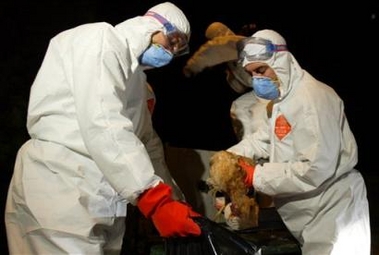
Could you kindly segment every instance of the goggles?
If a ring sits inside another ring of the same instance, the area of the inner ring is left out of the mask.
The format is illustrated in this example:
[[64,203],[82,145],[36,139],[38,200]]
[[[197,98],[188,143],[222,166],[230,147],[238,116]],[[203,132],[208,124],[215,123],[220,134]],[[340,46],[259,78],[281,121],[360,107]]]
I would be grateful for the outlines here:
[[186,34],[182,32],[178,29],[171,23],[163,17],[157,13],[150,11],[149,11],[144,15],[153,17],[159,21],[164,27],[164,31],[163,32],[166,37],[167,37],[169,45],[169,49],[173,54],[175,57],[190,53],[189,52],[188,38]]
[[287,46],[283,44],[279,45],[274,44],[270,41],[262,38],[253,37],[249,37],[241,40],[237,42],[237,47],[239,62],[241,63],[245,61],[249,62],[254,61],[262,61],[267,60],[271,58],[275,52],[283,51],[287,51]]

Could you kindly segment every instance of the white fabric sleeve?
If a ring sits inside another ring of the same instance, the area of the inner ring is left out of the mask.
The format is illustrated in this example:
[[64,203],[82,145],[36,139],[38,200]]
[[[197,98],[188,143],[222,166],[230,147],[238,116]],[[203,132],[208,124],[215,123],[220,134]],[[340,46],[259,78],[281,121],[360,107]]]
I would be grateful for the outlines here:
[[84,142],[91,156],[112,186],[118,193],[129,201],[134,201],[143,190],[155,185],[161,179],[154,174],[154,169],[144,145],[135,134],[133,124],[131,120],[133,111],[124,108],[130,103],[126,101],[126,89],[130,86],[130,77],[131,70],[124,69],[133,65],[126,56],[120,56],[115,52],[106,50],[105,39],[102,45],[93,45],[94,49],[86,51],[78,51],[73,54],[75,66],[74,65],[73,90],[79,123]]
[[269,157],[270,143],[270,139],[267,127],[263,125],[255,132],[247,135],[238,143],[234,145],[226,150],[239,155],[240,155],[254,159],[258,159],[261,158],[266,159]]

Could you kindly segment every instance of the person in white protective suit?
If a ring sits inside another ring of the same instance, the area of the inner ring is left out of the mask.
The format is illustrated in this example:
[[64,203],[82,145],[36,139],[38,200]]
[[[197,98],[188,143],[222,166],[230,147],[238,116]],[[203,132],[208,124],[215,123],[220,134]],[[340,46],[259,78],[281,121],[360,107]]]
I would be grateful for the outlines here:
[[272,114],[269,120],[269,128],[259,129],[227,150],[231,152],[253,158],[268,158],[269,162],[259,165],[244,168],[247,174],[246,182],[247,186],[253,186],[255,190],[272,196],[277,210],[290,231],[299,242],[304,255],[342,255],[369,255],[371,242],[369,212],[365,182],[359,171],[354,168],[358,160],[357,145],[344,112],[344,103],[332,88],[316,79],[299,65],[296,59],[287,48],[285,39],[274,30],[260,30],[237,44],[240,60],[244,68],[251,76],[251,85],[258,96],[273,101]]
[[150,8],[144,15],[131,18],[115,26],[102,22],[82,25],[63,32],[51,39],[42,64],[31,88],[27,120],[27,128],[31,137],[18,152],[6,204],[5,217],[9,254],[117,254],[121,251],[127,204],[131,203],[137,206],[143,215],[152,220],[161,237],[200,235],[201,230],[191,217],[199,216],[188,204],[173,199],[171,188],[154,171],[161,162],[161,148],[153,129],[146,101],[147,94],[145,69],[156,68],[169,64],[172,59],[188,52],[188,42],[190,35],[190,25],[182,10],[168,1]]

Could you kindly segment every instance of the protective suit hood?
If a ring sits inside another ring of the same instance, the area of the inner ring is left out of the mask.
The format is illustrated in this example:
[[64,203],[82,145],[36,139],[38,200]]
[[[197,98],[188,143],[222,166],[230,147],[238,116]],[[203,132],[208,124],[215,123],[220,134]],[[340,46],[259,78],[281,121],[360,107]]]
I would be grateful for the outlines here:
[[[151,40],[152,34],[158,31],[164,31],[164,27],[163,24],[153,17],[149,16],[139,16],[132,18],[118,24],[115,27],[126,41],[131,50],[132,55],[137,58],[143,53],[150,44]],[[189,22],[184,14],[178,7],[173,4],[169,2],[165,2],[157,5],[149,9],[148,11],[156,12],[167,20],[182,32],[186,34],[189,40],[191,31]],[[125,38],[133,38],[132,40]]]
[[[298,63],[294,56],[288,51],[282,51],[274,52],[272,57],[267,60],[252,61],[244,60],[242,64],[244,67],[248,64],[255,62],[265,63],[270,66],[274,70],[280,81],[280,99],[282,99],[289,93],[293,86],[296,86],[303,75],[303,70]],[[278,45],[286,45],[286,41],[280,34],[275,31],[266,29],[255,32],[251,37],[255,37],[270,40],[273,44]]]
[[148,10],[149,11],[155,12],[159,14],[169,21],[171,23],[182,32],[187,35],[188,39],[189,39],[191,31],[190,30],[190,26],[189,22],[184,14],[178,7],[173,4],[169,2],[164,2],[166,3],[159,4],[155,6]]

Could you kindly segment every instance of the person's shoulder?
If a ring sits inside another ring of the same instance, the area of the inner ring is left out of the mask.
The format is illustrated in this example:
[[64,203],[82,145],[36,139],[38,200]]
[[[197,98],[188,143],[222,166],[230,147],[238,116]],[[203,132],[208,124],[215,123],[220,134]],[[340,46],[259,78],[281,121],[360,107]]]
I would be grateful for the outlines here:
[[113,26],[105,22],[98,22],[96,23],[90,23],[79,25],[70,29],[61,32],[55,36],[50,40],[52,44],[59,45],[59,47],[67,48],[69,44],[70,45],[74,45],[77,47],[87,47],[93,49],[96,47],[101,47],[102,43],[103,43],[105,38],[116,38],[115,34],[113,31]]
[[311,93],[323,93],[327,92],[332,93],[336,93],[332,86],[331,86],[320,80],[316,78],[306,71],[304,69],[304,73],[303,86],[305,88],[314,91]]
[[[319,80],[305,71],[305,74],[302,80],[301,86],[298,86],[297,93],[299,95],[303,95],[297,97],[297,102],[302,101],[304,102],[304,105],[308,104],[312,102],[317,105],[321,102],[324,104],[331,105],[335,102],[339,103],[341,100],[341,98],[333,87]],[[319,100],[322,99],[323,101]]]
[[90,30],[96,31],[109,29],[113,29],[115,27],[110,24],[106,22],[97,22],[93,23],[89,23],[80,25],[73,29],[84,31],[85,30],[92,31]]
[[71,33],[88,31],[94,30],[92,31],[97,31],[101,29],[105,29],[113,27],[112,25],[106,22],[96,22],[92,23],[88,23],[82,24],[79,25],[63,31],[58,34],[58,35]]

